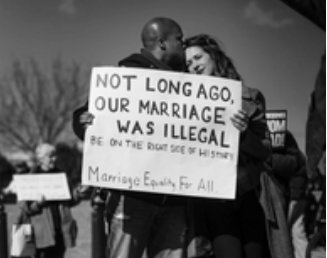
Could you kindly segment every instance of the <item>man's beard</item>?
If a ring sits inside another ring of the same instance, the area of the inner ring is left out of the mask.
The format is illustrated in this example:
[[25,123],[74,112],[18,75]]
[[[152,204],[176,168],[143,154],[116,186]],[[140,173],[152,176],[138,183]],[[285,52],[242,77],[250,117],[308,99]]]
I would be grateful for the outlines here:
[[174,71],[182,71],[182,72],[186,71],[186,66],[184,56],[183,56],[176,54],[170,57],[168,64]]

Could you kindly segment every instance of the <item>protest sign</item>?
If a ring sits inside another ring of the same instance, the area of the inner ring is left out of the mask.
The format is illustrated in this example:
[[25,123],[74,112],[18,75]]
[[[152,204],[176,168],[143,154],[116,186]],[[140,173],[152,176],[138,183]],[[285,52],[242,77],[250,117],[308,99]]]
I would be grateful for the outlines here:
[[236,166],[238,158],[239,132],[231,123],[230,118],[235,112],[241,108],[241,82],[233,80],[221,79],[216,77],[145,69],[117,67],[93,67],[90,89],[89,102],[89,112],[95,116],[93,123],[86,131],[84,146],[82,183],[86,185],[134,191],[140,191],[169,194],[231,199],[235,197],[236,187]]
[[269,132],[270,130],[270,135],[271,139],[272,147],[276,149],[284,148],[285,144],[285,140],[287,127],[287,110],[267,110],[266,112],[266,116]]
[[14,182],[16,190],[17,196],[18,201],[27,200],[41,200],[42,196],[44,196],[45,200],[67,200],[71,199],[71,197],[67,181],[66,173],[45,173],[43,174],[34,174],[14,175]]

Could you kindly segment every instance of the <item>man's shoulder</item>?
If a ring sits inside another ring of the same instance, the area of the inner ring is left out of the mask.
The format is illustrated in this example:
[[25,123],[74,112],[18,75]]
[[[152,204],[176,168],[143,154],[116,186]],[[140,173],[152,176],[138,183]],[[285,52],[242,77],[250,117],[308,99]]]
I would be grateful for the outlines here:
[[119,66],[131,67],[148,68],[155,68],[154,64],[147,58],[143,55],[138,53],[134,53],[125,58],[118,62]]
[[261,101],[265,102],[265,98],[261,91],[259,89],[251,87],[244,85],[242,87],[242,98],[245,99],[251,100],[257,102],[255,101],[263,102]]

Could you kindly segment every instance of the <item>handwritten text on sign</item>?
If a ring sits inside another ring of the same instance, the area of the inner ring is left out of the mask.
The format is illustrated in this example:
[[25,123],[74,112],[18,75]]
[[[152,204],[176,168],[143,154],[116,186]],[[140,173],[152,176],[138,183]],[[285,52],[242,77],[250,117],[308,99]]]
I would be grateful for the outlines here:
[[89,112],[95,116],[92,126],[88,128],[85,139],[82,180],[83,184],[118,189],[197,196],[203,196],[221,198],[235,198],[236,167],[238,156],[239,132],[232,126],[230,118],[241,106],[241,83],[233,80],[220,79],[215,77],[203,76],[144,69],[105,67],[93,68],[91,81],[89,101]]
[[17,190],[17,197],[18,201],[25,200],[41,200],[42,196],[44,196],[45,200],[67,200],[71,199],[71,197],[67,181],[66,173],[52,173],[50,174],[34,174],[14,175],[14,183]]

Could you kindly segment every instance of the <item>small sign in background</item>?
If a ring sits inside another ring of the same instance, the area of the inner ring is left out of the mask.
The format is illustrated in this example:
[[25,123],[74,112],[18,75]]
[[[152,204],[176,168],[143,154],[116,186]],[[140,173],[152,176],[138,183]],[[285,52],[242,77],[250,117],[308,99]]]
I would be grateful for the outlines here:
[[43,174],[34,174],[14,175],[14,180],[15,188],[17,192],[17,201],[28,200],[41,200],[42,196],[47,200],[67,200],[71,199],[70,191],[68,186],[66,174],[58,172],[59,173]]
[[284,148],[285,144],[285,140],[287,127],[287,110],[267,110],[266,112],[266,116],[268,127],[270,134],[272,146],[275,149],[280,149]]

